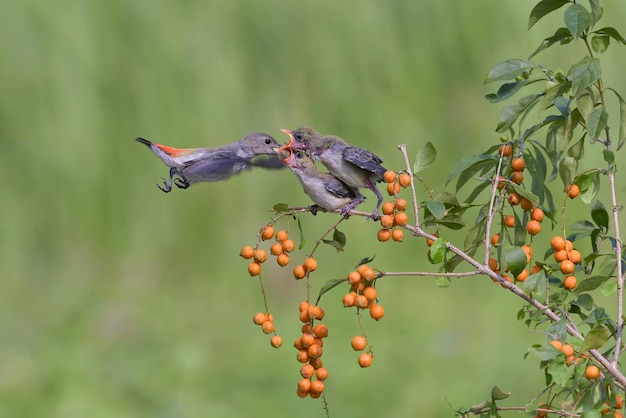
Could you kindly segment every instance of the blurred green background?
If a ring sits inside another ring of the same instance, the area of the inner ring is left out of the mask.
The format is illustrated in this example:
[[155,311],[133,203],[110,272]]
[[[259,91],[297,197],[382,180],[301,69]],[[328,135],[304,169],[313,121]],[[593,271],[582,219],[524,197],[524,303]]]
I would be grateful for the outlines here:
[[[510,57],[524,58],[561,23],[561,12],[526,32],[527,16],[534,2],[494,0],[419,2],[343,1],[106,1],[4,2],[0,19],[0,106],[0,172],[3,178],[0,232],[0,417],[168,417],[323,416],[321,402],[295,397],[299,366],[291,345],[299,330],[297,304],[306,297],[303,283],[294,283],[289,269],[266,265],[265,276],[270,306],[285,346],[275,351],[250,318],[263,307],[257,280],[249,278],[238,249],[254,242],[274,203],[309,204],[295,178],[288,171],[246,173],[223,183],[203,184],[164,195],[154,185],[168,170],[152,153],[132,140],[138,135],[176,147],[216,146],[239,139],[251,131],[266,131],[283,143],[287,138],[278,129],[309,125],[375,151],[392,170],[404,167],[395,145],[406,142],[412,155],[430,139],[438,149],[438,161],[423,174],[432,189],[441,190],[452,165],[463,156],[478,153],[499,140],[494,128],[501,106],[490,104],[482,97],[496,87],[482,85],[490,67]],[[544,382],[536,358],[522,359],[527,346],[544,338],[514,319],[522,302],[484,278],[457,279],[449,289],[440,289],[428,278],[391,278],[380,281],[378,290],[387,315],[380,323],[365,322],[377,357],[371,369],[360,370],[348,341],[360,331],[354,314],[341,308],[339,289],[323,301],[330,330],[323,359],[331,375],[326,387],[331,416],[451,416],[454,407],[482,402],[494,384],[514,392],[509,405],[524,404]],[[319,269],[313,276],[313,293],[328,279],[344,276],[362,257],[376,255],[374,266],[384,270],[429,270],[424,242],[407,238],[403,244],[375,242],[376,224],[353,218],[342,227],[349,241],[342,255],[327,246],[319,249]],[[606,83],[625,93],[623,48],[612,46],[603,57]],[[534,60],[551,67],[576,62],[585,52],[569,45],[540,55]],[[337,219],[334,215],[302,216],[308,246]],[[612,2],[603,26],[616,25],[626,11],[625,3]],[[587,213],[581,202],[573,202],[573,213]],[[362,208],[374,207],[372,194]]]

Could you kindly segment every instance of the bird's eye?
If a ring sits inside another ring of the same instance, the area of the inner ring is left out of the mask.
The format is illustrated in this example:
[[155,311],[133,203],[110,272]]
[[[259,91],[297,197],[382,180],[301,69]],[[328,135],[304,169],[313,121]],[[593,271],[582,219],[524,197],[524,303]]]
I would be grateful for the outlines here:
[[302,140],[303,139],[303,135],[302,133],[298,133],[295,135],[298,140]]
[[266,138],[264,141],[266,145],[267,144],[268,145],[272,143],[270,142],[272,142],[270,138]]
[[303,153],[298,151],[298,152],[295,153],[296,158],[301,159],[302,159],[304,155],[303,154]]

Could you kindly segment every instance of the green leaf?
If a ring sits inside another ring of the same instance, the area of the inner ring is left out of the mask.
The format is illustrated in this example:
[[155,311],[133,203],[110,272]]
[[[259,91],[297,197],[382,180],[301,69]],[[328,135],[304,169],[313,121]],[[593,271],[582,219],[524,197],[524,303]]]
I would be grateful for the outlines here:
[[571,81],[567,80],[554,86],[546,91],[546,93],[542,99],[539,106],[541,111],[553,105],[557,97],[561,97],[565,93],[571,88]]
[[346,242],[346,237],[344,233],[335,228],[333,235],[333,240],[340,244],[342,247],[343,248],[345,246]]
[[451,281],[449,277],[445,276],[437,276],[435,280],[435,284],[439,287],[444,288],[448,287],[451,285]]
[[617,150],[620,150],[626,141],[626,101],[613,89],[607,89],[612,91],[617,97],[619,101],[620,117],[620,123],[619,136]]
[[605,149],[604,151],[603,149],[603,156],[605,161],[610,164],[614,164],[615,162],[615,156],[614,152],[610,151]]
[[582,345],[580,352],[583,353],[588,351],[592,349],[597,349],[603,346],[609,338],[611,334],[607,327],[599,325],[588,332]]
[[549,361],[554,359],[559,356],[563,356],[561,352],[551,345],[546,344],[540,346],[536,345],[529,348],[529,351],[536,355],[540,360],[545,361]]
[[572,184],[573,180],[576,176],[577,164],[578,166],[577,160],[571,157],[564,157],[559,164],[559,173],[563,182],[565,186]]
[[601,18],[603,14],[603,10],[600,6],[599,4],[599,0],[589,0],[591,10],[592,20],[590,27],[592,29],[595,25]]
[[613,295],[617,290],[617,282],[613,280],[609,281],[608,281],[602,286],[601,291],[602,294],[607,297]]
[[498,64],[490,70],[485,80],[485,84],[500,80],[510,80],[525,72],[539,67],[539,66],[531,62],[518,59],[510,59]]
[[567,8],[564,14],[564,19],[566,27],[573,33],[576,37],[589,29],[589,26],[591,22],[591,15],[583,5],[577,4],[573,4]]
[[584,203],[588,204],[593,201],[596,197],[600,189],[600,175],[601,173],[599,169],[593,169],[579,176],[576,181],[580,189],[580,196]]
[[514,277],[523,271],[527,264],[527,257],[525,253],[521,248],[516,246],[517,247],[512,247],[505,250],[504,255],[507,265]]
[[346,278],[341,278],[337,279],[332,279],[327,281],[321,288],[319,292],[318,299],[322,297],[322,295],[326,293],[335,287],[343,283],[344,283],[348,282]]
[[579,294],[583,292],[588,292],[593,290],[599,287],[607,281],[610,278],[606,276],[595,276],[587,278],[581,281],[575,289],[575,293]]
[[444,204],[439,202],[430,201],[426,201],[425,204],[428,209],[435,219],[440,220],[444,218],[446,209]]
[[608,114],[604,106],[598,106],[589,116],[586,120],[587,128],[590,135],[590,139],[593,143],[599,136],[606,126],[608,118]]
[[616,29],[612,27],[606,27],[597,30],[593,33],[606,35],[614,39],[618,42],[626,45],[626,41]]
[[436,157],[436,150],[432,143],[428,141],[421,150],[417,153],[413,167],[413,175],[421,171],[430,165],[435,161]]
[[371,256],[373,257],[366,257],[360,260],[358,264],[354,267],[357,268],[362,265],[367,264],[373,261],[375,257],[376,256]]
[[305,238],[303,234],[302,226],[301,225],[300,218],[297,218],[297,224],[299,232],[300,238],[300,243],[299,247],[300,251],[304,247],[306,243]]
[[323,239],[322,242],[331,246],[334,248],[339,252],[343,251],[344,249],[343,245],[339,242],[334,240]]
[[565,386],[572,373],[573,373],[575,368],[566,366],[564,360],[564,356],[558,356],[553,359],[549,364],[547,368],[547,372],[551,375],[555,383],[562,386]]
[[510,103],[503,108],[500,114],[496,129],[497,132],[503,133],[510,129],[513,124],[524,111],[528,109],[537,102],[537,101],[544,93],[539,94],[535,94],[523,97],[515,103]]
[[446,239],[440,237],[440,238],[436,239],[430,249],[430,253],[431,261],[434,265],[442,262],[444,258],[447,251],[447,243]]
[[545,272],[542,270],[539,272],[528,276],[525,281],[521,283],[521,287],[527,295],[542,295],[545,291],[545,285],[546,279]]
[[609,222],[609,216],[607,211],[603,203],[598,200],[596,200],[591,203],[590,211],[591,209],[591,216],[594,221],[597,225],[605,230],[609,229],[608,228]]
[[479,155],[475,155],[463,158],[456,165],[446,180],[446,185],[454,178],[459,176],[463,174],[464,172],[475,164],[478,163],[491,160],[496,165],[498,158],[490,154],[481,154]]
[[572,82],[573,95],[578,95],[578,93],[598,80],[601,75],[601,69],[599,61],[597,58],[590,58],[587,56],[570,68],[568,77]]
[[277,212],[285,212],[289,210],[289,206],[285,203],[278,203],[273,206],[273,210],[274,210]]
[[511,186],[520,196],[525,198],[530,201],[533,205],[534,206],[538,206],[539,204],[539,198],[533,193],[525,189],[521,186],[516,184],[512,184]]
[[530,83],[524,79],[524,80],[508,83],[502,84],[496,93],[487,94],[485,97],[492,103],[496,103],[505,100],[513,95],[523,87]]
[[498,386],[494,386],[491,391],[491,396],[492,400],[501,400],[505,399],[509,397],[511,393],[502,391]]
[[530,14],[528,25],[528,30],[538,21],[546,15],[553,11],[558,9],[569,2],[568,0],[543,0],[535,5]]
[[580,140],[575,143],[569,148],[567,153],[569,157],[571,157],[577,160],[581,160],[583,158],[584,154],[584,137],[581,137]]
[[592,90],[589,86],[579,92],[576,96],[576,105],[580,113],[584,119],[587,119],[594,109],[596,103],[596,99]]
[[571,32],[566,28],[563,27],[558,29],[553,36],[544,39],[534,52],[529,56],[529,60],[540,52],[550,47],[557,42],[563,45],[571,42],[574,38]]
[[610,41],[610,39],[608,35],[598,34],[594,34],[591,41],[591,45],[593,50],[599,54],[605,52],[609,45]]

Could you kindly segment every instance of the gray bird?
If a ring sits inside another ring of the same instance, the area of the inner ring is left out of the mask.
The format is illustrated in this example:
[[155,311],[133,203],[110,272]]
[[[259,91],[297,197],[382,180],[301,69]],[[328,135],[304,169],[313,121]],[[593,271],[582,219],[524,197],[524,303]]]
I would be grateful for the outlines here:
[[283,161],[296,175],[305,192],[315,204],[311,206],[312,213],[315,214],[318,207],[328,210],[332,210],[341,209],[340,212],[345,218],[349,217],[349,212],[354,209],[357,205],[364,201],[364,197],[355,190],[344,183],[332,174],[318,171],[313,160],[304,152],[299,150],[295,150]]
[[283,130],[290,138],[290,143],[280,148],[293,150],[300,149],[306,150],[315,160],[319,160],[328,170],[332,174],[353,189],[368,188],[376,194],[378,200],[377,205],[371,216],[375,220],[378,216],[378,212],[383,200],[383,196],[377,188],[375,184],[381,181],[386,170],[382,165],[382,159],[368,150],[347,144],[343,139],[332,135],[323,136],[313,129],[308,127],[302,127],[293,131]]
[[178,188],[185,189],[196,182],[214,182],[227,179],[240,172],[255,166],[274,169],[283,168],[282,158],[278,151],[281,145],[273,137],[264,133],[256,132],[248,135],[239,141],[215,148],[175,148],[155,143],[140,137],[136,138],[137,141],[147,146],[170,168],[169,181],[163,178],[163,184],[156,184],[163,192],[171,192],[173,182]]

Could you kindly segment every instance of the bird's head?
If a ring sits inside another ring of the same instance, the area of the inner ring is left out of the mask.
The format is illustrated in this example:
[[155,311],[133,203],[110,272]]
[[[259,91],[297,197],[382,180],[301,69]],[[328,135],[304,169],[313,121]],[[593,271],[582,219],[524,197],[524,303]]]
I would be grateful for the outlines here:
[[281,146],[273,137],[265,133],[256,132],[248,135],[241,141],[241,146],[249,149],[255,153],[253,154],[261,155],[263,154],[268,155],[272,155],[279,154],[278,150]]
[[286,133],[290,137],[290,141],[280,149],[299,149],[308,150],[314,147],[316,142],[321,137],[319,133],[313,129],[308,127],[302,127],[292,131],[286,129],[282,129],[282,132]]

